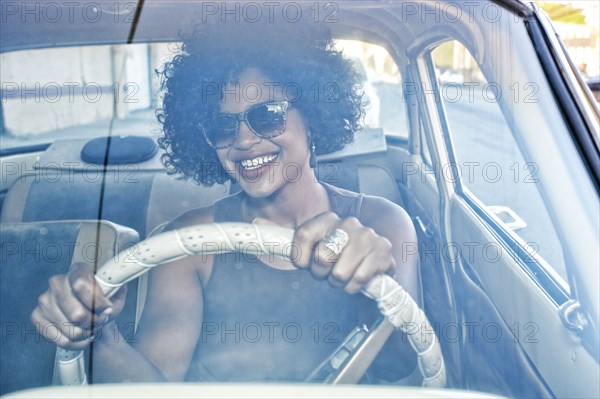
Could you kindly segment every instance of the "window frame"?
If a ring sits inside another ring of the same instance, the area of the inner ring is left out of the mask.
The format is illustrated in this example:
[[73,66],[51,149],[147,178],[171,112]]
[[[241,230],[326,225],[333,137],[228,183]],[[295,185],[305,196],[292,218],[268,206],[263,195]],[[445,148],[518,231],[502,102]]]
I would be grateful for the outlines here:
[[[462,45],[472,54],[470,46],[458,37],[446,36],[435,39],[426,45],[415,57],[422,62],[427,78],[436,88],[432,94],[435,98],[435,108],[431,109],[430,102],[425,102],[421,105],[427,109],[427,115],[437,114],[442,134],[442,143],[450,164],[449,168],[452,174],[451,182],[442,178],[444,184],[451,186],[456,195],[463,199],[468,206],[513,257],[515,264],[525,271],[547,297],[558,307],[564,304],[573,298],[573,293],[568,281],[564,280],[542,256],[528,249],[528,244],[517,234],[513,231],[504,227],[500,219],[489,211],[486,207],[468,188],[463,185],[460,175],[456,167],[457,163],[454,146],[449,127],[443,100],[440,95],[440,90],[431,53],[440,45],[453,40],[458,42]],[[428,132],[428,126],[425,122],[423,127],[427,134],[435,139],[435,134]],[[499,104],[503,115],[506,119],[506,110]],[[432,162],[436,163],[435,154],[431,152]],[[487,72],[482,69],[481,71],[487,79]],[[522,151],[519,141],[515,139],[516,143]],[[567,263],[566,268],[568,273],[569,266]],[[542,201],[546,204],[542,196]]]

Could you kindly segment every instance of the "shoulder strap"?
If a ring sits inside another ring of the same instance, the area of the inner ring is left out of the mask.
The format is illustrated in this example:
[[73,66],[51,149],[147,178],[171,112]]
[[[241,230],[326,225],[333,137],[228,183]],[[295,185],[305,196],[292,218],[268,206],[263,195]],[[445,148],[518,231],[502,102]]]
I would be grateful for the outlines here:
[[332,211],[342,218],[353,217],[359,217],[363,199],[365,194],[354,192],[336,187],[323,182],[321,183],[327,191],[332,205]]

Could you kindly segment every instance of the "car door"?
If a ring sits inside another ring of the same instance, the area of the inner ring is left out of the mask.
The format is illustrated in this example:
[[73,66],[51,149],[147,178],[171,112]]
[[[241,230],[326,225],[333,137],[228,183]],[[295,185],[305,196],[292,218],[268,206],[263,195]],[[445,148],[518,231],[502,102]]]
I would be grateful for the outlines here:
[[523,20],[506,12],[503,17],[493,21],[475,21],[470,31],[447,30],[424,39],[420,48],[414,50],[414,69],[424,88],[419,94],[421,112],[426,118],[426,132],[434,147],[433,156],[442,197],[442,226],[445,250],[441,253],[452,262],[452,282],[462,321],[455,335],[462,342],[463,386],[515,396],[598,397],[597,309],[599,252],[598,193],[570,133],[571,125],[553,98],[555,92],[547,80]]

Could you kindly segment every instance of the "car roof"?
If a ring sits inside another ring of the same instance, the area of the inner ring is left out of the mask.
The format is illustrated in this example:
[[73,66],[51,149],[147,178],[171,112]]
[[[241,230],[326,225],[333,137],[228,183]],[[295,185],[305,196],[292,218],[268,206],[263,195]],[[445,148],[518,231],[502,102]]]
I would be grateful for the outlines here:
[[[203,3],[196,1],[166,0],[146,0],[138,3],[103,0],[92,2],[62,2],[26,0],[18,3],[2,2],[3,15],[1,23],[0,52],[25,49],[97,44],[116,44],[179,41],[181,34],[192,30],[192,23],[210,22],[208,16],[214,16],[205,4],[218,5],[222,3]],[[422,35],[424,29],[430,28],[431,24],[422,23],[420,18],[411,18],[414,4],[439,7],[440,0],[424,0],[418,3],[410,3],[378,1],[347,1],[335,3],[333,18],[329,25],[336,38],[353,38],[381,44],[392,41],[408,43]],[[503,0],[495,2],[510,7],[525,16],[531,12],[520,0]],[[295,6],[302,7],[303,15],[311,15],[315,2],[294,2]],[[472,20],[463,17],[459,22],[452,24],[454,29],[471,29]],[[458,7],[456,3],[449,1],[445,10],[451,14]],[[325,20],[330,2],[323,2],[321,20]]]

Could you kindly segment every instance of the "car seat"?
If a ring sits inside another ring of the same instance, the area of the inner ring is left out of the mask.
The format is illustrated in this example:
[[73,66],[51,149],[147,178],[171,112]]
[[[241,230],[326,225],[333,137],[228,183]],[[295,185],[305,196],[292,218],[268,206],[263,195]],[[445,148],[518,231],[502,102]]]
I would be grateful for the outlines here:
[[[104,221],[58,221],[54,222],[10,223],[0,224],[0,241],[2,262],[0,268],[0,301],[2,308],[0,315],[0,338],[2,343],[0,353],[0,394],[31,388],[51,385],[55,379],[53,372],[55,361],[56,346],[38,333],[30,320],[30,316],[37,303],[38,297],[47,290],[50,277],[67,272],[73,262],[84,262],[98,267],[110,259],[117,253],[138,241],[139,237],[135,230]],[[39,326],[43,330],[49,326]]]

